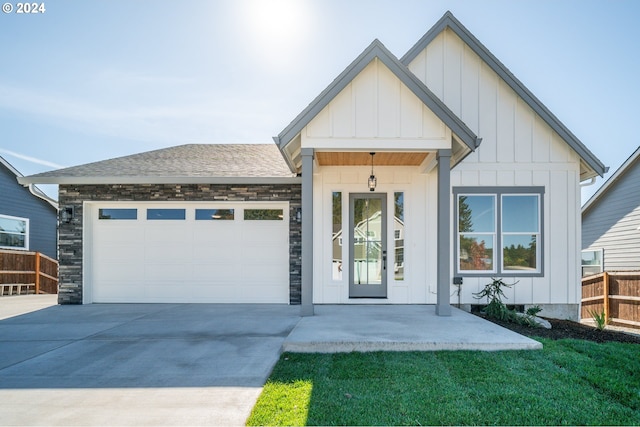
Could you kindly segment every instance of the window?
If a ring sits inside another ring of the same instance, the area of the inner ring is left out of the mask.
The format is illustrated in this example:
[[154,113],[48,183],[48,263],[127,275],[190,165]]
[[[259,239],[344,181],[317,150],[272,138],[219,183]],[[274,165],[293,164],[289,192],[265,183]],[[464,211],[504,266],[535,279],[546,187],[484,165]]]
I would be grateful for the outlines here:
[[394,237],[395,245],[394,268],[394,278],[396,281],[400,281],[404,280],[404,237],[403,239],[404,231],[404,192],[394,192]]
[[185,220],[185,209],[147,209],[147,220]]
[[283,220],[283,209],[244,209],[244,220]]
[[542,209],[544,187],[501,187],[497,188],[468,187],[464,188],[454,188],[456,219],[456,273],[479,275],[506,274],[513,275],[542,275]]
[[234,220],[234,209],[196,209],[195,218],[197,221],[202,220]]
[[0,247],[12,249],[29,249],[29,219],[4,215],[0,215]]
[[342,192],[332,192],[332,280],[342,280]]
[[598,249],[596,250],[586,250],[582,251],[582,277],[597,274],[603,272],[603,249]]
[[101,220],[137,220],[137,209],[107,208],[104,209],[100,208],[98,218]]

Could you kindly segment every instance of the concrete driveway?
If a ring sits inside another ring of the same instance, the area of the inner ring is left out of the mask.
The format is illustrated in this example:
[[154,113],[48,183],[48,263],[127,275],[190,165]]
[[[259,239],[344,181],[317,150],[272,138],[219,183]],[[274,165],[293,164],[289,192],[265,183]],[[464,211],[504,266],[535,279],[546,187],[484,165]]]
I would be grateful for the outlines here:
[[67,306],[56,305],[12,317],[2,316],[15,297],[0,298],[0,415],[1,425],[243,425],[279,355],[284,340],[299,321],[299,307],[282,305],[152,304],[122,304]]

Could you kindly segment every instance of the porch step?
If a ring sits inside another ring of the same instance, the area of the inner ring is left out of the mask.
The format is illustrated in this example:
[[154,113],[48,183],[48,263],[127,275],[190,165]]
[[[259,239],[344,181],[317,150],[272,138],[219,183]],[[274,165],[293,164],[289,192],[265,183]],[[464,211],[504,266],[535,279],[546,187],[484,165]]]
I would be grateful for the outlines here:
[[287,352],[308,353],[335,353],[342,352],[470,350],[493,351],[504,350],[533,350],[543,348],[541,343],[456,308],[452,308],[452,315],[448,317],[440,317],[435,314],[435,305],[315,305],[315,316],[302,318],[284,342],[282,349]]

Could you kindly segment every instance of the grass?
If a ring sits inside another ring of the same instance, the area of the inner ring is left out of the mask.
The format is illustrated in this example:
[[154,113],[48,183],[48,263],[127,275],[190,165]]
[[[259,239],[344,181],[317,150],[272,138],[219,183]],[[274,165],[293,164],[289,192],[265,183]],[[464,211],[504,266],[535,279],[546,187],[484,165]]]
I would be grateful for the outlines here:
[[533,351],[471,352],[437,352],[318,354],[282,354],[248,420],[247,425],[640,425],[640,346],[636,344],[606,343],[602,344],[579,340],[563,340],[555,341],[540,339],[544,345],[544,350]]

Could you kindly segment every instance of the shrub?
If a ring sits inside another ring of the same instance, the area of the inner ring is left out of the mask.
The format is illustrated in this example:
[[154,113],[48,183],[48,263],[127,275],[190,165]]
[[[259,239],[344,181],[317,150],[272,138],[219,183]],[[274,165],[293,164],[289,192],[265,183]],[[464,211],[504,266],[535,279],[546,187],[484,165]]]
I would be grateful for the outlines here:
[[604,310],[603,310],[599,313],[594,310],[590,310],[589,312],[590,314],[593,318],[596,324],[596,329],[600,331],[604,330],[607,323],[608,323],[608,319],[606,318]]
[[519,282],[509,284],[505,283],[502,279],[492,278],[492,282],[488,283],[480,292],[473,294],[475,299],[481,299],[486,297],[488,301],[487,305],[483,310],[486,316],[494,319],[530,326],[539,326],[531,319],[536,314],[530,314],[529,311],[540,312],[541,308],[537,306],[529,309],[526,315],[520,315],[513,309],[509,309],[502,301],[502,297],[506,298],[503,288],[508,288],[513,286]]

